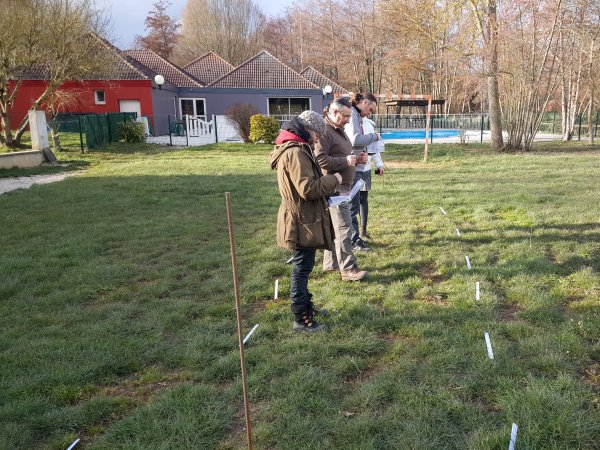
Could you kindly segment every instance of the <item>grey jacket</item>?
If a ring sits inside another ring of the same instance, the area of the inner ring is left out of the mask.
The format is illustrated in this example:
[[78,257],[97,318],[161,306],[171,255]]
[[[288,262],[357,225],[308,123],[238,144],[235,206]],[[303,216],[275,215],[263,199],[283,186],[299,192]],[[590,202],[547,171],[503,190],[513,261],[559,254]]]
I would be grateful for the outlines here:
[[[353,149],[353,154],[357,156],[369,145],[377,141],[378,137],[377,133],[364,133],[362,123],[363,121],[359,111],[356,107],[352,107],[352,118],[345,126],[344,130],[352,145]],[[357,172],[362,172],[366,169],[364,164],[359,164],[355,167]]]

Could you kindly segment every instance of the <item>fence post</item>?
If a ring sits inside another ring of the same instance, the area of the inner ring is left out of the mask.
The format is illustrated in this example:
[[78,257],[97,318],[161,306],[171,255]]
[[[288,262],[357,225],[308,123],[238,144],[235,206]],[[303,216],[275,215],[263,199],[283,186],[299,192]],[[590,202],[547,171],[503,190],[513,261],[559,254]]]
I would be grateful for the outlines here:
[[79,127],[80,141],[80,147],[82,155],[84,153],[83,138],[83,132],[81,120],[81,115],[79,115],[78,118]]
[[583,113],[580,113],[579,118],[578,136],[578,141],[581,141],[581,131],[582,117]]
[[598,136],[597,135],[597,133],[598,121],[600,112],[598,112],[597,111],[596,116],[594,131],[594,137]]
[[111,144],[112,142],[111,122],[110,116],[108,113],[104,116],[106,116],[106,120],[108,129],[108,144]]
[[435,117],[431,119],[431,125],[429,131],[429,142],[432,143],[433,143],[433,130],[435,123]]
[[186,115],[185,118],[186,123],[185,130],[186,142],[186,146],[189,146],[189,135],[188,130],[189,132],[189,126],[188,115]]
[[482,144],[483,140],[484,123],[484,116],[482,113],[481,120],[481,134],[480,141]]
[[555,132],[555,123],[556,115],[556,111],[554,111],[553,115],[552,130],[552,134],[556,133]]
[[215,143],[218,144],[218,135],[217,120],[217,116],[213,114],[214,129],[215,135]]
[[171,125],[170,116],[169,114],[167,115],[168,119],[168,129],[170,145],[170,146],[174,145],[172,143],[171,129]]

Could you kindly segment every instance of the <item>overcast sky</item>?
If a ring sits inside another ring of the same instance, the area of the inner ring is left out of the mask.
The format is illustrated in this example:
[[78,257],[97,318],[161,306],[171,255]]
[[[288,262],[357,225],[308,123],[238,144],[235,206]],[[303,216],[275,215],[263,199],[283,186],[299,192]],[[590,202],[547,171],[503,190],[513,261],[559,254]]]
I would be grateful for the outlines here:
[[[143,35],[145,31],[144,21],[149,12],[152,8],[155,0],[97,0],[97,4],[110,12],[112,32],[111,35],[113,44],[123,50],[130,48],[135,35]],[[293,0],[257,0],[257,3],[267,15],[274,16],[283,12],[287,6],[291,4]],[[169,9],[169,14],[178,20],[187,0],[171,0],[171,5]]]

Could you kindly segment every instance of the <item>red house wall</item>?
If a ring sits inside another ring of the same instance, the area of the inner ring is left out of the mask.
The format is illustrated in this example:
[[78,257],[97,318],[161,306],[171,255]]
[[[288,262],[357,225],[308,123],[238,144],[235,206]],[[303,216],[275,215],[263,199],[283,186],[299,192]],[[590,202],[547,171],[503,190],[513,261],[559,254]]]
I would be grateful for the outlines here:
[[[114,80],[110,81],[80,81],[68,82],[62,85],[60,90],[74,94],[75,101],[61,108],[59,112],[90,113],[96,113],[119,112],[119,100],[140,100],[141,115],[152,116],[152,84],[150,80]],[[32,104],[44,91],[47,85],[47,81],[40,81],[28,80],[22,84],[9,112],[12,128],[17,128],[20,122],[27,114]],[[103,90],[105,94],[105,104],[95,104],[95,94],[96,90]]]

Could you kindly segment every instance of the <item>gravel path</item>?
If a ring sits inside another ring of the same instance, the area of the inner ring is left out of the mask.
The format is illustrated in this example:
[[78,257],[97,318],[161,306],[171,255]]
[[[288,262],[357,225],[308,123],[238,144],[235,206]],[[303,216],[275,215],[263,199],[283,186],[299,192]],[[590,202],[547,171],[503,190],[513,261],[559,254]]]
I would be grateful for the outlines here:
[[0,179],[0,195],[18,189],[27,189],[36,184],[46,184],[61,181],[67,177],[77,175],[77,172],[67,172],[69,173],[64,173],[44,175],[38,175],[26,177],[13,177]]

